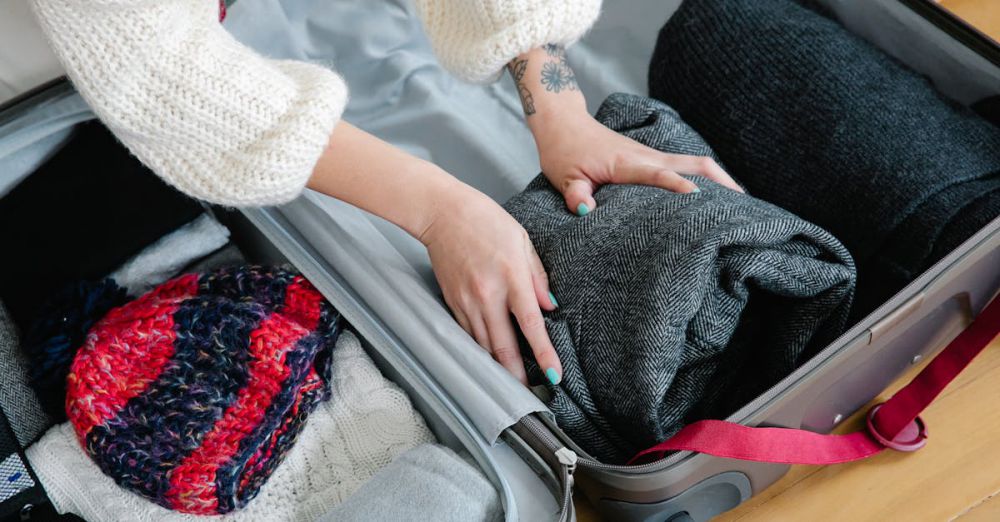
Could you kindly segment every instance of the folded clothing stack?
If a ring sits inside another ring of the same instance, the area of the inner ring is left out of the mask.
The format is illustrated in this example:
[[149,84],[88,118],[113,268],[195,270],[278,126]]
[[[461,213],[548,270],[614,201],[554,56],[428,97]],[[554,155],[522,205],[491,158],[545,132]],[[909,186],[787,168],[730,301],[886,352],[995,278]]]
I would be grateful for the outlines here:
[[[672,435],[689,421],[705,418],[722,418],[753,399],[843,332],[855,286],[854,265],[846,249],[830,233],[769,203],[695,177],[700,193],[679,194],[648,186],[606,185],[595,191],[597,207],[583,218],[568,213],[558,192],[541,175],[504,206],[525,228],[545,265],[560,307],[546,316],[549,333],[563,365],[564,376],[549,405],[562,429],[588,452],[606,462],[619,463]],[[712,156],[712,150],[668,106],[648,98],[619,94],[608,97],[596,115],[603,124],[642,143],[665,152]]]
[[[351,331],[343,331],[332,353],[331,400],[320,403],[306,421],[298,440],[255,498],[242,509],[220,516],[217,520],[255,522],[314,521],[347,499],[381,469],[412,448],[434,441],[434,437],[403,391],[383,377]],[[53,428],[27,450],[27,455],[58,512],[75,514],[86,520],[145,522],[206,520],[201,516],[170,510],[119,487],[80,448],[73,425],[65,423]]]
[[717,151],[733,175],[755,195],[828,229],[845,244],[858,264],[858,293],[853,318],[862,318],[1000,214],[1000,129],[938,94],[927,81],[828,18],[792,0],[701,0],[684,2],[660,33],[649,72],[650,95],[672,105]]

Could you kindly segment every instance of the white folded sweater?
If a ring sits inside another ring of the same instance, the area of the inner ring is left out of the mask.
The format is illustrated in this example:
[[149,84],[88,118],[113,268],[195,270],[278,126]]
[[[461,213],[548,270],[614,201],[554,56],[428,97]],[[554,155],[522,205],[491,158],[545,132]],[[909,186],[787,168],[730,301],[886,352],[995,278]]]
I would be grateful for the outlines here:
[[[31,0],[36,15],[66,73],[96,114],[141,161],[169,183],[193,197],[228,206],[254,206],[284,203],[300,194],[346,105],[348,87],[336,73],[316,65],[264,58],[236,41],[219,24],[219,2],[210,0]],[[441,64],[468,81],[485,82],[496,78],[506,63],[519,54],[547,43],[571,44],[591,26],[600,11],[601,0],[415,0]]]
[[245,508],[222,516],[208,518],[169,510],[118,486],[88,457],[80,446],[71,423],[64,423],[52,428],[36,443],[27,449],[28,458],[58,512],[75,514],[86,520],[108,522],[198,521],[205,520],[263,522],[314,521],[351,495],[384,466],[409,449],[435,440],[419,413],[414,410],[406,394],[382,376],[352,333],[343,331],[333,352],[332,399],[321,404],[310,416],[297,441],[254,499]]

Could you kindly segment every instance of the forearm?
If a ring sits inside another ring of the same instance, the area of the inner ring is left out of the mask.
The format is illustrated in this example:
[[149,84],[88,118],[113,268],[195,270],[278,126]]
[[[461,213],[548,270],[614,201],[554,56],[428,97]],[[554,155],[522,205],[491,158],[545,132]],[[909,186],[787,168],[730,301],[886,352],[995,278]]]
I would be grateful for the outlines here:
[[402,228],[415,238],[421,239],[441,208],[454,198],[471,189],[432,163],[413,156],[394,146],[345,122],[341,121],[335,128],[328,146],[317,163],[307,187],[337,198],[386,219]]

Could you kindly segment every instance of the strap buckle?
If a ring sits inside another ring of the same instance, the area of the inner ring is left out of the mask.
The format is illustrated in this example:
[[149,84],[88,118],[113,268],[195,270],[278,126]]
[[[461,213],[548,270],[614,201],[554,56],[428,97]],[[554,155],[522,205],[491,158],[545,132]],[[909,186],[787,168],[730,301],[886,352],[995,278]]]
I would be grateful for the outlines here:
[[901,430],[901,432],[891,439],[878,432],[875,426],[874,418],[876,413],[885,403],[880,403],[871,408],[867,416],[867,430],[869,434],[881,444],[888,448],[903,452],[913,452],[918,450],[926,445],[928,434],[926,426],[923,420],[918,416]]

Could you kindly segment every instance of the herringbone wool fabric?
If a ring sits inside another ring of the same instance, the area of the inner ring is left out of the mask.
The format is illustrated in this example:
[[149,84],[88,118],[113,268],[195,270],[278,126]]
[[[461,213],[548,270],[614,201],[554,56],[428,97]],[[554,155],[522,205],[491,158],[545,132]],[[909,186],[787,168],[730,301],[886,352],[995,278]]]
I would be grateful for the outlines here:
[[[595,191],[597,207],[583,218],[567,213],[561,196],[540,176],[504,206],[525,227],[545,265],[561,307],[546,316],[549,333],[563,364],[564,376],[549,405],[562,429],[587,451],[604,462],[623,462],[640,450],[666,439],[690,420],[724,417],[757,396],[842,332],[849,311],[855,280],[853,263],[846,249],[829,233],[773,205],[695,177],[701,193],[680,194],[646,186],[606,185]],[[618,94],[606,100],[596,116],[603,124],[640,142],[666,152],[707,155],[712,152],[669,106],[648,98]]]
[[20,446],[25,447],[38,438],[53,423],[44,411],[38,397],[30,385],[28,379],[29,362],[21,349],[17,328],[1,301],[0,303],[0,406],[6,415]]
[[660,33],[649,74],[651,96],[672,105],[718,152],[734,176],[758,196],[829,230],[846,245],[858,264],[858,291],[853,318],[866,315],[1000,214],[1000,129],[939,95],[927,81],[828,18],[791,0],[702,0],[685,2]]

